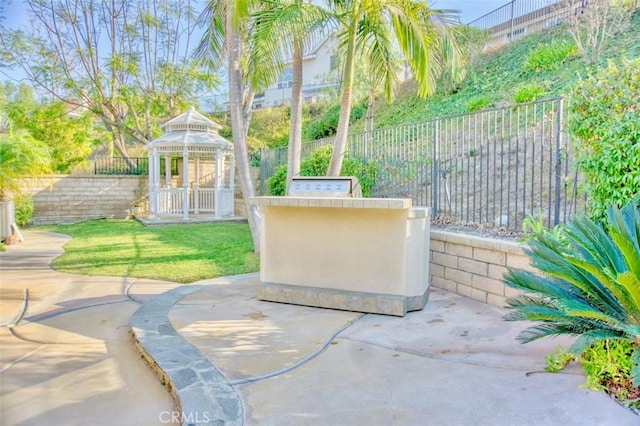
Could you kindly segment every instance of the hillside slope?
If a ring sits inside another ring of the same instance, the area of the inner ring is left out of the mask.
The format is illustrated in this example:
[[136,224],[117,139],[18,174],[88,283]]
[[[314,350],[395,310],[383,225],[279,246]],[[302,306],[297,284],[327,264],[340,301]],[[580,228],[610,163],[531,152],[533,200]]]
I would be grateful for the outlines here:
[[[629,58],[640,57],[640,8],[634,14],[628,27],[613,38],[600,61],[595,64],[587,65],[575,48],[575,44],[567,30],[561,25],[522,39],[499,50],[482,55],[470,68],[466,78],[454,93],[439,92],[427,98],[419,98],[415,96],[415,83],[411,81],[405,83],[400,89],[395,101],[388,106],[380,99],[374,118],[376,128],[426,120],[435,117],[459,114],[493,106],[507,105],[525,101],[567,94],[576,81],[603,66],[610,60],[617,61],[624,57]],[[353,123],[352,131],[357,131],[363,128],[362,121]]]

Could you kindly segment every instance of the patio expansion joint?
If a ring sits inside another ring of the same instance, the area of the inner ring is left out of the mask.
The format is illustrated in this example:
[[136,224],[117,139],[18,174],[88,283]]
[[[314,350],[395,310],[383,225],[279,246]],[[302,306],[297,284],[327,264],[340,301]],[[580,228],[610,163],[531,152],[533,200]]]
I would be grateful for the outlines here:
[[198,425],[241,425],[243,421],[243,410],[241,400],[233,387],[214,365],[195,347],[180,336],[168,319],[169,310],[182,298],[205,287],[205,285],[185,285],[158,295],[141,306],[133,315],[130,322],[130,331],[134,345],[171,393],[177,406],[177,411],[182,412],[184,418],[205,420]]

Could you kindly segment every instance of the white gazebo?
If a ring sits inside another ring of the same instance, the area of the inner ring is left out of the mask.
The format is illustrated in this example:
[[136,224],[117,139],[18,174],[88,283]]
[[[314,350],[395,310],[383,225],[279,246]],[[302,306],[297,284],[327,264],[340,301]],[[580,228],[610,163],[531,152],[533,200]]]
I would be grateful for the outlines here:
[[[161,126],[166,133],[147,144],[149,181],[149,211],[152,218],[157,220],[163,217],[182,217],[182,221],[188,221],[191,215],[211,214],[215,219],[234,215],[234,163],[233,144],[219,135],[218,131],[221,126],[205,117],[191,106],[188,111],[168,121]],[[182,160],[177,163],[182,166],[177,176],[172,176],[171,169],[172,159],[177,157]],[[162,174],[161,161],[164,161],[164,178]]]

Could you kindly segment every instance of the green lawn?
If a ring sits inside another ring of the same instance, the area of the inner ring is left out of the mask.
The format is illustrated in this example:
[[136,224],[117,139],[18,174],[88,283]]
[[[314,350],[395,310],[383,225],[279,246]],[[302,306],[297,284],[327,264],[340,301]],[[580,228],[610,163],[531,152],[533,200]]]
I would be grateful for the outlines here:
[[74,238],[64,246],[65,253],[53,261],[52,268],[58,271],[84,275],[124,276],[139,278],[147,278],[185,283],[222,276],[256,272],[259,267],[259,259],[253,252],[252,240],[248,224],[243,223],[189,224],[146,227],[134,220],[95,220],[75,224],[53,226],[39,229],[70,235]]

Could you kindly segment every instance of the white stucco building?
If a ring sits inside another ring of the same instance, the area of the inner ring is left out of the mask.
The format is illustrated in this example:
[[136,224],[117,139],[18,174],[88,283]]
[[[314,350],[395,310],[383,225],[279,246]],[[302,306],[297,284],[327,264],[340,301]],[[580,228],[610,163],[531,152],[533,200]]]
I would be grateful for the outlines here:
[[[339,88],[339,82],[335,79],[331,79],[332,70],[337,77],[339,63],[336,48],[336,40],[333,33],[318,36],[318,42],[305,53],[303,59],[303,99],[305,103],[311,103],[328,98],[327,91]],[[291,96],[292,74],[291,63],[287,63],[278,81],[262,93],[256,94],[254,104],[254,109],[277,106],[290,103]]]

